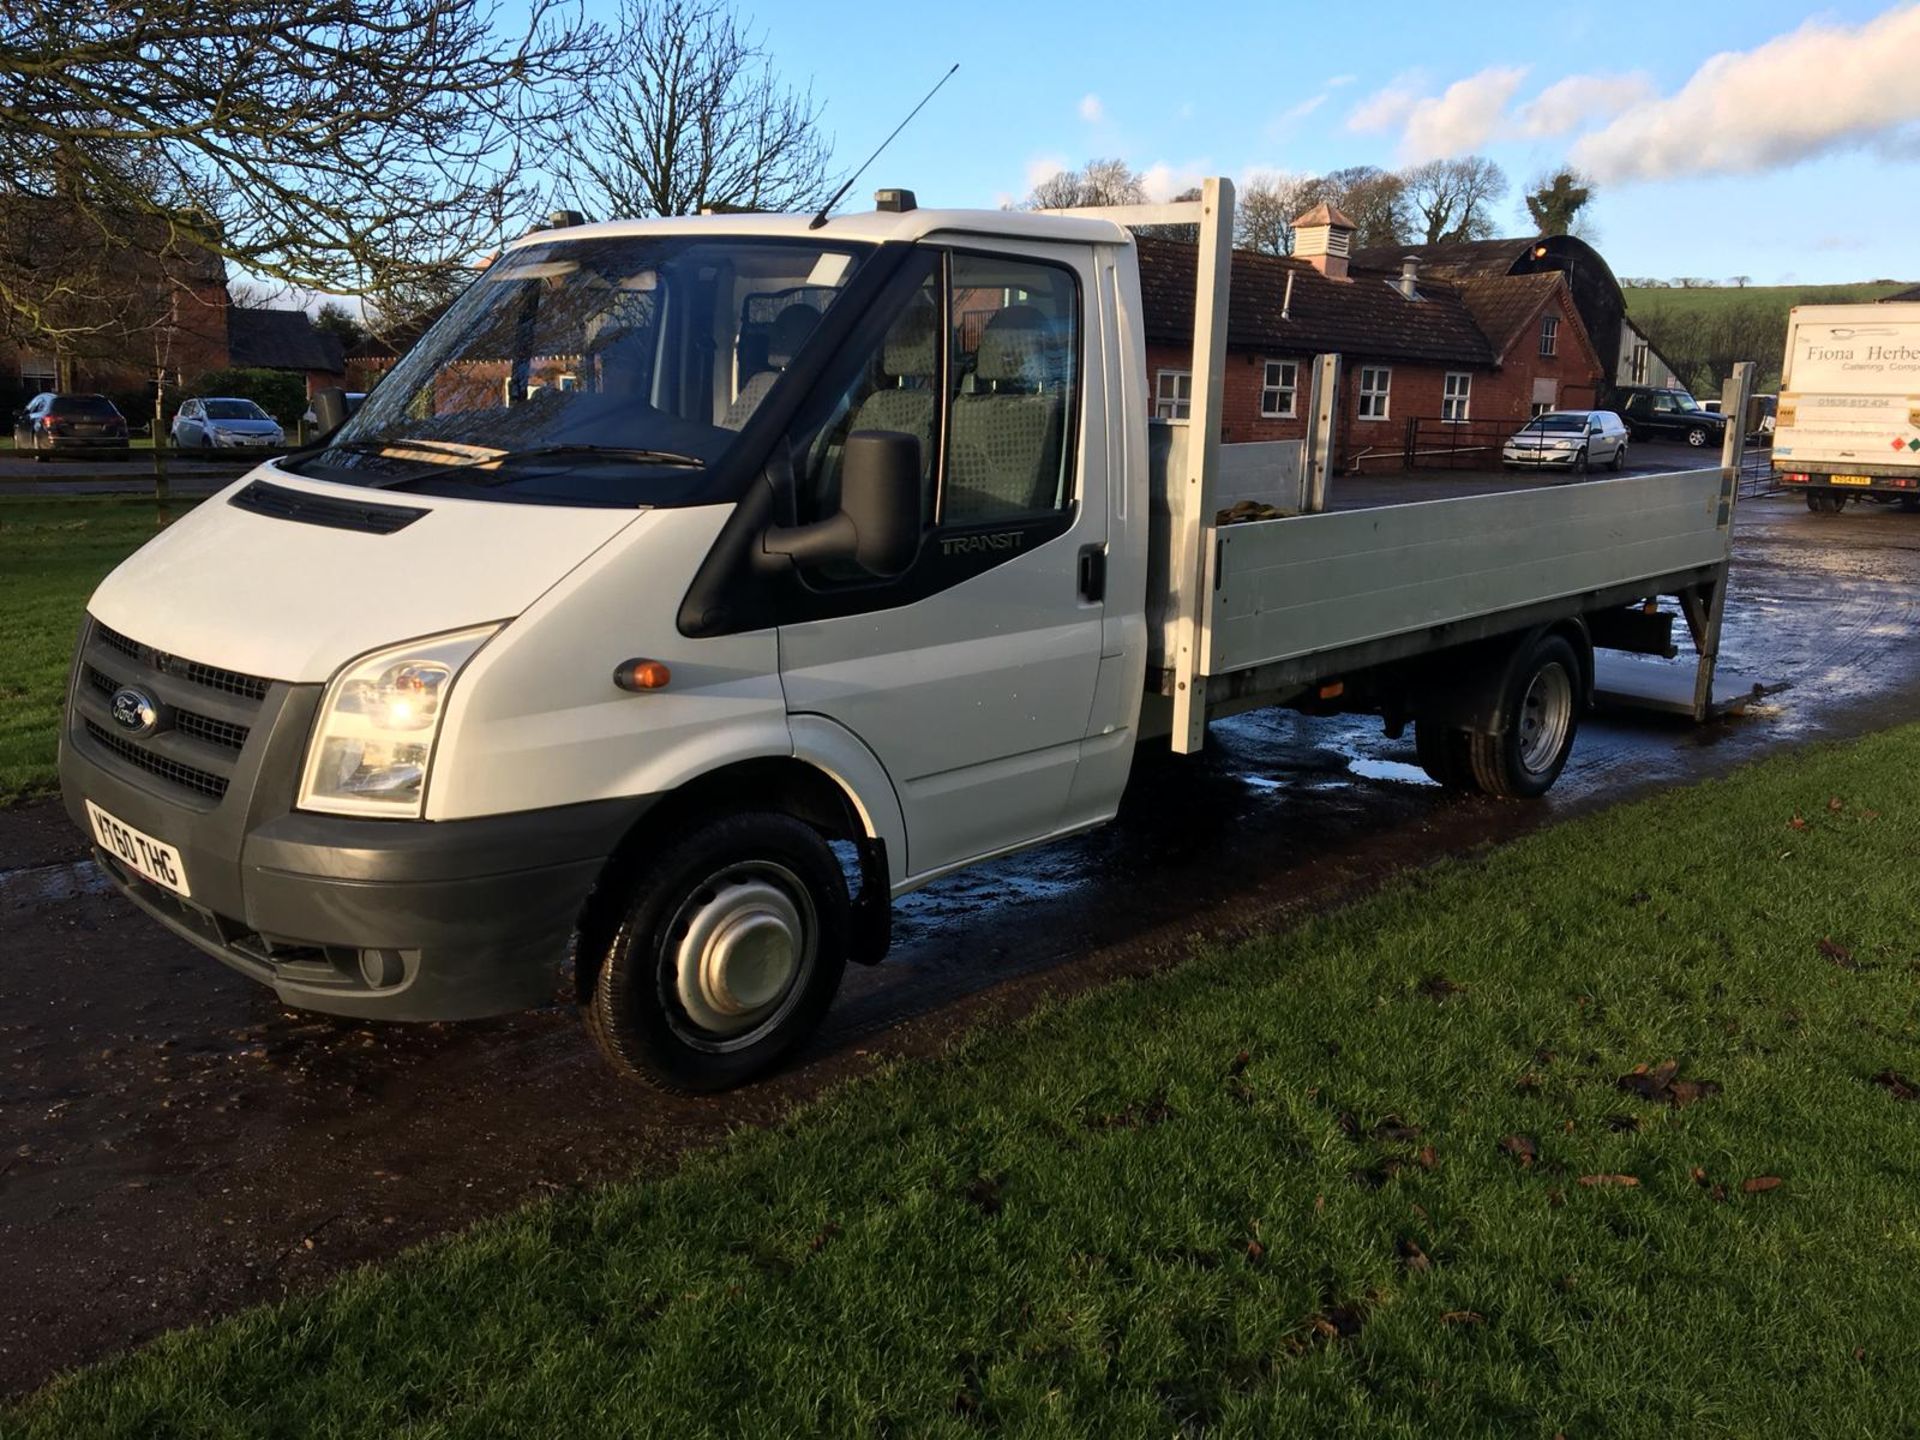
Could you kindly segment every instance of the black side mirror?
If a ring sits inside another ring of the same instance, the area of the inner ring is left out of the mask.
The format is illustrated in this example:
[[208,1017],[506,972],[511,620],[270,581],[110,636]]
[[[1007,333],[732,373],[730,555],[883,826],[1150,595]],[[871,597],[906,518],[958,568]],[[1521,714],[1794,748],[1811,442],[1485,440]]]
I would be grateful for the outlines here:
[[842,459],[840,512],[826,519],[798,527],[773,527],[765,534],[764,547],[769,553],[785,555],[798,564],[816,566],[849,559],[877,577],[893,577],[907,570],[918,553],[923,528],[920,441],[914,436],[892,431],[861,431],[848,437]]
[[358,404],[350,401],[343,387],[331,386],[317,391],[314,396],[312,406],[316,419],[316,431],[321,436],[329,435],[339,428],[358,408]]

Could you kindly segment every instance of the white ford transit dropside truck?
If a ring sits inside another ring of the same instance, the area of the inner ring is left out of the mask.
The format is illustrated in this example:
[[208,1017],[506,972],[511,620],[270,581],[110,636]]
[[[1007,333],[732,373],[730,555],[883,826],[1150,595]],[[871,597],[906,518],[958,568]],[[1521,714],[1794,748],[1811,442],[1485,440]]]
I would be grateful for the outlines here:
[[[1213,512],[1233,190],[1209,180],[1199,202],[1089,216],[920,210],[900,191],[883,210],[829,220],[741,215],[578,226],[534,234],[507,249],[350,416],[314,448],[265,463],[167,529],[116,570],[91,597],[70,688],[60,764],[65,800],[115,884],[166,927],[299,1006],[363,1017],[454,1020],[574,999],[612,1062],[671,1089],[720,1089],[770,1067],[820,1020],[848,963],[883,957],[892,899],[964,866],[1096,826],[1115,815],[1136,748],[1147,739],[1198,750],[1209,718],[1262,705],[1370,712],[1415,729],[1421,761],[1441,781],[1508,797],[1542,794],[1562,770],[1591,687],[1593,646],[1660,651],[1670,622],[1646,602],[1677,595],[1690,618],[1724,593],[1733,480],[1717,469],[1226,525]],[[1150,428],[1140,286],[1126,221],[1198,222],[1193,424]],[[1313,409],[1330,423],[1338,384],[1324,384]]]

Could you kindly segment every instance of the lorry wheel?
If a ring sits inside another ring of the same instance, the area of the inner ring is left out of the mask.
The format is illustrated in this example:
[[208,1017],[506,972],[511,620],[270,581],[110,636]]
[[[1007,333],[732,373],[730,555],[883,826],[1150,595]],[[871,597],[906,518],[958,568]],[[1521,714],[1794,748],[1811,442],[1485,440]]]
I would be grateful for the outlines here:
[[1467,733],[1437,720],[1417,719],[1415,723],[1416,756],[1421,767],[1437,784],[1450,789],[1473,791],[1477,789],[1467,745]]
[[1470,733],[1469,750],[1475,782],[1485,794],[1502,798],[1535,798],[1545,794],[1557,780],[1571,751],[1578,725],[1580,665],[1572,645],[1562,636],[1550,635],[1539,639],[1516,670],[1503,704],[1505,727],[1499,734]]
[[1694,426],[1687,430],[1685,438],[1688,445],[1697,448],[1705,446],[1709,438],[1709,433],[1704,427]]
[[604,952],[587,1011],[587,1028],[614,1067],[671,1093],[701,1093],[735,1087],[770,1070],[814,1030],[832,1001],[845,967],[850,905],[845,877],[832,851],[812,827],[781,813],[742,813],[709,823],[647,860],[631,881],[625,907]]

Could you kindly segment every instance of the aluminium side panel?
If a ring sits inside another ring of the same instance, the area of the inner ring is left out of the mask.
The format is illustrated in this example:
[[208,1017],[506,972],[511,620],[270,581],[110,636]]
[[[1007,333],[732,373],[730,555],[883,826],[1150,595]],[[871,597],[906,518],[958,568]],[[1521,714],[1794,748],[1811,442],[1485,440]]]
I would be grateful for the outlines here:
[[1209,624],[1206,672],[1221,674],[1346,647],[1644,580],[1649,582],[1728,559],[1731,511],[1723,502],[1722,472],[1717,468],[1352,511],[1342,511],[1222,527]]

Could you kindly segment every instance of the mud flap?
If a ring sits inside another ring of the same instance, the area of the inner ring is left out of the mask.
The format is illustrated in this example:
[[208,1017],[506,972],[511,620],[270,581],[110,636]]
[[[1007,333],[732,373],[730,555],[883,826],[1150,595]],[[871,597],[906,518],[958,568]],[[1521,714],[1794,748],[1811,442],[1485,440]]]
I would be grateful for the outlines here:
[[850,908],[848,960],[853,963],[870,966],[880,963],[890,951],[892,916],[890,894],[890,880],[884,839],[864,838],[857,842],[861,881],[859,891]]

